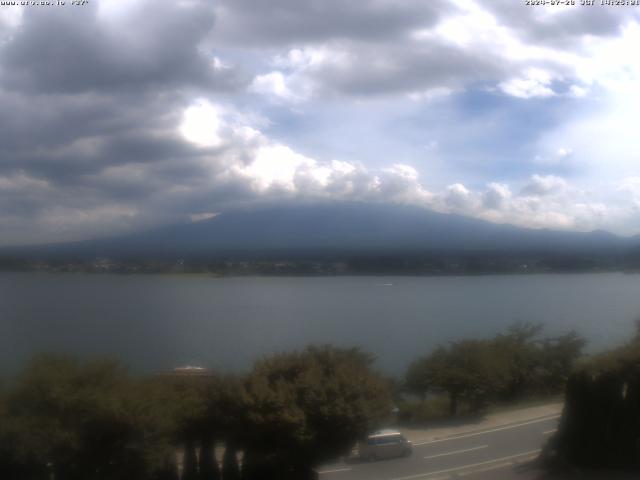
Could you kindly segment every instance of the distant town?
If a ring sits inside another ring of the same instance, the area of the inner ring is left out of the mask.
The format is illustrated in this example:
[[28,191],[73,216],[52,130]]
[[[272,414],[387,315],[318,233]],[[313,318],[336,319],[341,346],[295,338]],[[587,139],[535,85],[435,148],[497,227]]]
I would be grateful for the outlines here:
[[162,258],[123,259],[102,257],[73,259],[65,258],[29,259],[13,258],[0,258],[0,271],[15,271],[61,273],[92,273],[145,274],[205,274],[217,276],[249,276],[253,275],[276,276],[323,276],[384,274],[401,275],[466,275],[489,274],[520,274],[578,272],[589,273],[623,271],[629,273],[638,271],[638,262],[634,258],[617,256],[572,256],[566,255],[544,256],[497,256],[471,255],[441,256],[364,255],[339,258],[306,258],[283,259],[265,257],[204,259]]

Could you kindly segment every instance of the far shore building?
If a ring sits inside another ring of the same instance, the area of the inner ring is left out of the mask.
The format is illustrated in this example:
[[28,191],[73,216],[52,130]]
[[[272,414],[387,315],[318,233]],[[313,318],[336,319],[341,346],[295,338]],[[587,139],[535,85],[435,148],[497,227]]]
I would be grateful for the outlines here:
[[193,377],[209,377],[214,376],[214,373],[209,369],[199,366],[195,366],[187,365],[185,366],[177,367],[170,371],[160,374],[166,376]]

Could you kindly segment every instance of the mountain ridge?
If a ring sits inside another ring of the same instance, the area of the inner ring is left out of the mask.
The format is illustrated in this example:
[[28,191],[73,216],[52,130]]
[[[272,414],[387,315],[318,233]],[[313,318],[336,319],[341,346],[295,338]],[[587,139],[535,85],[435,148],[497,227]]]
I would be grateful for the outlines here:
[[334,202],[310,204],[274,204],[251,208],[241,208],[224,211],[209,220],[160,227],[136,233],[92,240],[20,247],[3,247],[0,251],[3,255],[123,257],[130,256],[215,257],[246,254],[255,256],[278,253],[336,254],[340,252],[383,253],[399,252],[444,253],[458,254],[471,253],[498,254],[619,254],[640,245],[638,237],[625,238],[602,230],[581,232],[525,228],[507,224],[497,224],[469,217],[440,213],[414,206],[355,202]]

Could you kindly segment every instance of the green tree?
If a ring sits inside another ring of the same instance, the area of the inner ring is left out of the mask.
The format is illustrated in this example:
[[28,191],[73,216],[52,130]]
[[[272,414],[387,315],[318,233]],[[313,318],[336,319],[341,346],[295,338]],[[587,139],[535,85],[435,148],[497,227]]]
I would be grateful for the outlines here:
[[430,360],[428,357],[422,357],[413,361],[408,368],[404,378],[404,383],[405,389],[409,392],[419,396],[423,400],[425,399],[428,392],[433,386],[431,377]]
[[178,478],[176,451],[177,447],[181,446],[185,438],[181,435],[183,426],[182,419],[186,413],[182,410],[178,392],[159,377],[148,379],[141,379],[135,382],[129,392],[129,409],[135,431],[139,433],[137,448],[143,453],[148,476],[156,480],[173,480]]
[[408,375],[412,383],[412,388],[421,391],[426,388],[439,390],[447,393],[449,397],[450,415],[458,414],[461,402],[464,401],[472,411],[480,411],[490,399],[503,389],[508,377],[508,365],[502,352],[496,348],[493,342],[485,340],[463,340],[451,343],[448,347],[439,346],[431,354],[416,361],[410,367]]
[[411,363],[405,375],[405,389],[424,398],[426,393],[443,391],[448,394],[450,403],[450,415],[458,414],[462,402],[472,411],[479,411],[492,399],[514,400],[527,395],[561,393],[574,364],[581,357],[585,340],[574,332],[554,337],[541,337],[543,326],[522,321],[511,326],[506,331],[489,340],[465,340],[454,342],[447,346],[439,346],[430,354]]
[[257,363],[245,383],[246,431],[251,434],[245,439],[248,466],[269,463],[277,469],[270,473],[280,478],[304,479],[313,477],[312,468],[322,462],[348,452],[354,443],[391,414],[391,401],[387,382],[371,370],[372,357],[358,350],[329,347],[310,347],[302,351],[271,356]]
[[[140,430],[147,432],[145,436],[149,441],[145,449],[155,456],[150,463],[156,465],[165,465],[178,449],[183,451],[183,478],[190,479],[215,480],[220,477],[219,467],[214,455],[215,439],[223,438],[238,428],[238,414],[241,397],[236,380],[211,373],[201,375],[179,374],[162,375],[144,382],[138,400],[136,418],[141,419]],[[196,450],[200,450],[200,455],[196,456]]]
[[497,335],[494,340],[494,347],[497,353],[504,356],[508,366],[508,376],[501,396],[506,400],[515,400],[533,392],[541,387],[542,382],[540,378],[543,356],[540,335],[543,330],[543,325],[526,322],[519,322],[510,326],[504,334]]
[[567,383],[569,377],[577,360],[582,357],[584,347],[586,343],[585,339],[573,331],[566,334],[554,337],[546,338],[542,341],[541,348],[541,364],[543,377],[540,384],[543,393],[557,393],[562,391]]
[[41,472],[51,468],[57,480],[106,479],[139,474],[143,471],[143,462],[134,447],[137,435],[129,420],[126,392],[130,385],[125,370],[116,363],[105,361],[94,361],[83,364],[71,358],[62,356],[43,355],[34,359],[19,378],[14,392],[9,396],[6,407],[9,418],[9,434],[18,463],[29,465],[35,470]]

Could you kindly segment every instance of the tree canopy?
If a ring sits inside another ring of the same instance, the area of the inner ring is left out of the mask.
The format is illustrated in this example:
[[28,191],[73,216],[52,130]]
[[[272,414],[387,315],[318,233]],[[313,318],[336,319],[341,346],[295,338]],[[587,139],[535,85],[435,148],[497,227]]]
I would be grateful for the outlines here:
[[348,452],[356,441],[390,415],[392,406],[390,392],[386,381],[371,370],[372,357],[357,349],[343,349],[328,347],[309,347],[303,351],[273,356],[258,362],[246,380],[245,389],[246,420],[250,426],[247,430],[253,433],[248,439],[254,452],[288,459],[283,463],[313,466],[323,461]]
[[567,383],[565,406],[557,434],[549,442],[545,450],[546,458],[581,466],[598,467],[640,468],[640,335],[636,335],[628,344],[593,357],[584,362],[570,376]]
[[479,411],[490,401],[496,399],[513,400],[527,395],[561,393],[574,363],[581,356],[585,341],[574,332],[554,337],[541,337],[542,326],[528,323],[518,323],[509,327],[507,331],[487,340],[462,340],[438,347],[429,354],[414,361],[406,371],[405,384],[408,390],[422,396],[429,392],[446,392],[450,399],[450,414],[458,414],[460,402],[464,402],[471,411]]
[[[314,347],[264,358],[243,379],[209,373],[199,375],[168,373],[145,378],[133,377],[117,362],[102,360],[81,361],[67,356],[43,355],[34,358],[11,386],[0,394],[0,478],[10,480],[46,480],[53,474],[57,480],[114,480],[124,478],[144,480],[176,480],[181,463],[183,480],[245,479],[266,479],[264,466],[278,478],[302,479],[313,474],[312,467],[325,459],[347,453],[355,442],[391,413],[391,396],[388,383],[371,369],[372,357],[357,349],[327,347]],[[214,453],[216,445],[225,447],[220,463]],[[237,458],[238,450],[244,452],[244,463],[241,470]]]

